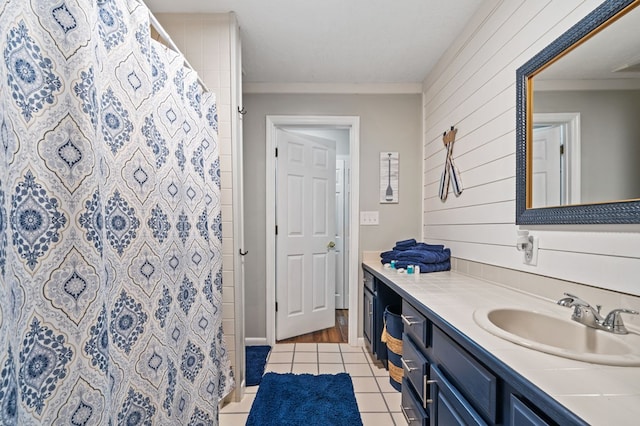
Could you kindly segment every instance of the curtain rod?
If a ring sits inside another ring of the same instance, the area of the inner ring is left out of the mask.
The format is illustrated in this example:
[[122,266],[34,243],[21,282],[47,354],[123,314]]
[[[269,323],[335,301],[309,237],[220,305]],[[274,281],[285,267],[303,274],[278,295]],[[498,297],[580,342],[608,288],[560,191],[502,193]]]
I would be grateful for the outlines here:
[[159,34],[162,39],[168,44],[171,49],[178,53],[183,57],[184,63],[187,67],[196,72],[198,82],[202,87],[204,91],[208,92],[210,91],[202,79],[197,71],[193,68],[184,55],[173,41],[169,35],[164,29],[152,12],[149,8],[149,16],[151,24]]

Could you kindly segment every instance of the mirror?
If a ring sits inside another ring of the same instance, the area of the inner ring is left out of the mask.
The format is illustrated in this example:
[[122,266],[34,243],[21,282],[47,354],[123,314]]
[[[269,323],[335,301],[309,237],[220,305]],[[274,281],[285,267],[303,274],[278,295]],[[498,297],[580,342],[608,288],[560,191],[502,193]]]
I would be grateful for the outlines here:
[[516,224],[573,224],[640,223],[640,6],[640,0],[608,0],[518,69],[516,77],[517,94],[516,151]]

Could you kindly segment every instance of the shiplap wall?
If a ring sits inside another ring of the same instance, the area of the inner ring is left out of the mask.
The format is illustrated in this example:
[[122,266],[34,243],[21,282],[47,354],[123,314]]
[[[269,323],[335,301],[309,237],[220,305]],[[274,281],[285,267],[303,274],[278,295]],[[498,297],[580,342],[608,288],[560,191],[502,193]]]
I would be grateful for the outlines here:
[[[423,83],[424,154],[423,197],[423,237],[425,241],[444,244],[451,248],[454,257],[528,272],[636,295],[640,295],[640,225],[614,226],[545,226],[523,227],[539,238],[538,266],[523,265],[522,254],[515,249],[516,234],[515,215],[515,100],[515,70],[599,5],[602,1],[554,0],[541,1],[521,0],[488,0],[481,8]],[[441,135],[453,125],[458,128],[454,151],[455,163],[461,173],[464,191],[457,199],[452,193],[444,203],[438,198],[438,186],[446,155]]]

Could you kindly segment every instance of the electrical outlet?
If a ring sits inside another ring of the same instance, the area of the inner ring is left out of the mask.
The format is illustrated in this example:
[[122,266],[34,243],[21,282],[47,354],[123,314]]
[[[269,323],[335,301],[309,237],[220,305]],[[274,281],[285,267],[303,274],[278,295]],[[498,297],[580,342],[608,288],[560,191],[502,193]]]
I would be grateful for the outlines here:
[[533,266],[537,266],[538,255],[539,239],[537,236],[531,236],[529,237],[532,241],[533,247],[530,253],[524,253],[523,263]]
[[378,225],[379,223],[379,212],[377,211],[361,211],[360,214],[360,225]]

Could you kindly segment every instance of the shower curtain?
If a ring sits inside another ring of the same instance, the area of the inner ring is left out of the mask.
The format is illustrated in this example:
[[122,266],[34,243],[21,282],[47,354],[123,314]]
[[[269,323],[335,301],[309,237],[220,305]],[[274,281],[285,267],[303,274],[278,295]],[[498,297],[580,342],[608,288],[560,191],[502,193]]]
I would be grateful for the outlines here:
[[0,50],[3,60],[0,66],[0,425],[62,424],[87,425],[217,425],[218,402],[233,388],[233,379],[222,331],[221,216],[216,104],[212,93],[203,93],[194,71],[184,68],[183,58],[150,38],[149,11],[140,0],[9,0],[0,5]]

